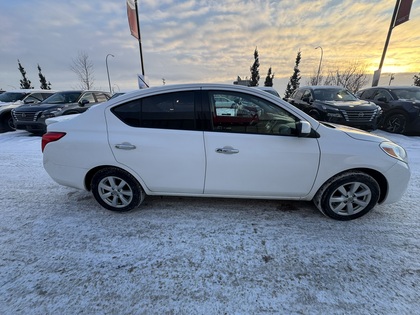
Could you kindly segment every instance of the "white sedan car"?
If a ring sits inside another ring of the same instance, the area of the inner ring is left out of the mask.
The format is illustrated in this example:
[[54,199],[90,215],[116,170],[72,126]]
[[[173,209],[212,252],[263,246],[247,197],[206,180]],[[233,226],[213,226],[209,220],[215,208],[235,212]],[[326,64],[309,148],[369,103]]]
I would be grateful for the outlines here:
[[[320,211],[329,217],[340,220],[351,220],[366,214],[378,203],[392,203],[398,201],[406,190],[410,176],[410,172],[405,149],[388,140],[359,130],[337,125],[319,123],[295,107],[264,91],[233,85],[203,84],[191,84],[143,89],[129,93],[99,105],[72,119],[50,124],[42,140],[43,161],[46,171],[57,183],[67,186],[92,191],[94,198],[105,208],[116,211],[127,211],[139,206],[146,195],[248,198],[291,200],[312,200]],[[235,101],[236,105],[233,111],[217,111],[216,102],[222,98]]]

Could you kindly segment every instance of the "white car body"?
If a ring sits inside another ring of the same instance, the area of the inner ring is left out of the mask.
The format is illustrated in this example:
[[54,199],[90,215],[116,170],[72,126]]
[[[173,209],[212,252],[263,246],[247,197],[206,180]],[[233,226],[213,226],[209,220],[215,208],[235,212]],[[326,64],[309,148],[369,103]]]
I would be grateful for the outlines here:
[[[406,190],[410,176],[410,171],[404,150],[386,139],[352,128],[341,126],[328,126],[321,124],[293,106],[268,93],[245,87],[212,84],[167,86],[136,91],[99,105],[76,117],[49,125],[47,135],[53,132],[66,133],[60,140],[47,143],[44,150],[44,166],[49,175],[59,184],[80,189],[91,190],[90,181],[95,170],[111,166],[125,171],[132,175],[147,195],[173,195],[211,197],[253,198],[293,200],[312,200],[328,181],[343,173],[364,172],[375,178],[380,187],[379,203],[390,203],[398,201]],[[248,95],[279,106],[310,127],[319,137],[309,136],[292,136],[222,132],[211,130],[184,130],[153,128],[138,128],[127,125],[112,112],[113,108],[136,99],[166,93],[191,90],[198,91],[218,91]],[[383,143],[399,152],[401,156],[393,157],[383,151]],[[346,220],[346,216],[336,218]]]

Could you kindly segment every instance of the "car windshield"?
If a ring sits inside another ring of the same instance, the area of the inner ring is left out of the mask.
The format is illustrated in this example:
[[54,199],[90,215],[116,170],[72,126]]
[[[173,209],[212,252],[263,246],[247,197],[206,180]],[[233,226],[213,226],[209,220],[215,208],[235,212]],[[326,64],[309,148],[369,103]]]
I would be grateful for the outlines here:
[[394,92],[398,98],[398,99],[407,100],[415,100],[420,101],[420,89],[396,89],[398,90],[394,90]]
[[358,99],[352,94],[352,93],[345,89],[342,89],[333,88],[329,89],[316,89],[314,90],[314,94],[315,100],[326,101],[354,101]]
[[0,102],[13,102],[21,100],[27,95],[27,93],[21,92],[7,92],[0,94]]
[[74,103],[78,100],[81,94],[81,92],[77,92],[71,91],[73,92],[59,92],[52,95],[46,99],[43,103],[46,104],[57,104]]

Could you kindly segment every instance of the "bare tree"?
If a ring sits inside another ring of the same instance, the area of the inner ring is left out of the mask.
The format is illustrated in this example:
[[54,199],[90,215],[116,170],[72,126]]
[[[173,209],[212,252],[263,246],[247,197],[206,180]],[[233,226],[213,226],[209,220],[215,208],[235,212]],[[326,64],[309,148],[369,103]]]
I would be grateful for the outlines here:
[[77,76],[80,82],[80,88],[84,90],[89,90],[93,88],[94,80],[94,67],[93,63],[89,58],[88,54],[84,51],[79,51],[78,56],[72,60],[72,64],[70,66],[70,70],[74,72]]
[[[340,69],[338,66],[336,70],[329,70],[326,75],[322,74],[319,78],[320,84],[325,85],[333,85],[342,86],[355,93],[366,84],[368,80],[366,72],[366,65],[358,61],[354,61],[346,65]],[[308,84],[315,85],[312,83],[316,82],[316,75],[312,75],[308,80]]]

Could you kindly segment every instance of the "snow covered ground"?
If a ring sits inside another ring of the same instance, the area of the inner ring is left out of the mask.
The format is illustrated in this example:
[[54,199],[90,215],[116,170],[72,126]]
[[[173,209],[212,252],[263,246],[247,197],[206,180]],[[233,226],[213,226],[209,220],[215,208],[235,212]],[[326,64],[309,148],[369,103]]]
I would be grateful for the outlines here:
[[352,222],[334,221],[323,216],[309,202],[290,202],[162,197],[148,197],[140,209],[124,214],[113,213],[100,207],[89,193],[60,186],[52,181],[43,169],[39,138],[22,131],[0,134],[0,207],[1,211],[0,228],[1,253],[0,268],[0,314],[286,314],[420,314],[420,137],[408,137],[377,131],[405,147],[408,151],[412,169],[412,177],[409,188],[402,200],[395,204],[377,207],[368,215]]

